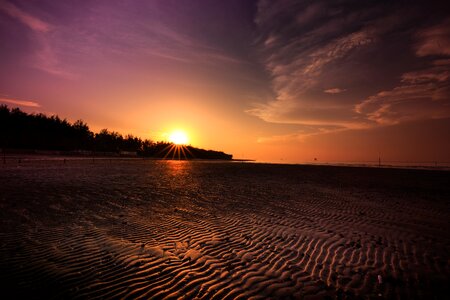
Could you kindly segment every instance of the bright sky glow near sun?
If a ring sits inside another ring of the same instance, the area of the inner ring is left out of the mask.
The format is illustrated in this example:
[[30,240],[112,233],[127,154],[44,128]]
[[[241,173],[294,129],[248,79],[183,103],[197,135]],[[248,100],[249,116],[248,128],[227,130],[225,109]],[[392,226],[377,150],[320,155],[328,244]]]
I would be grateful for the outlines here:
[[377,160],[380,152],[385,161],[450,161],[450,21],[446,1],[374,1],[232,0],[228,1],[196,0],[106,1],[0,0],[0,103],[30,112],[56,114],[71,121],[82,119],[96,132],[104,128],[155,140],[166,140],[177,127],[190,135],[170,138],[173,142],[232,153],[234,157],[276,162],[345,161]]
[[184,145],[188,144],[188,137],[186,133],[180,130],[179,130],[172,132],[169,137],[169,141],[177,145]]

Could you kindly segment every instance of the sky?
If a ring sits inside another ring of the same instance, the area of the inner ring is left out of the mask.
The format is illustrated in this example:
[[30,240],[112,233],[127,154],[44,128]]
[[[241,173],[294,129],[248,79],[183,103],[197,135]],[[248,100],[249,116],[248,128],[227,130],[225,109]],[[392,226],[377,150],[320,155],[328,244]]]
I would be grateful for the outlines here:
[[384,161],[450,161],[450,17],[444,1],[375,1],[227,0],[158,0],[102,1],[0,0],[0,103],[32,113],[56,114],[71,121],[82,119],[96,132],[104,128],[155,140],[164,140],[175,130],[185,130],[192,145],[232,153],[235,158],[250,158],[262,161],[300,163],[304,162],[375,161],[380,155]]

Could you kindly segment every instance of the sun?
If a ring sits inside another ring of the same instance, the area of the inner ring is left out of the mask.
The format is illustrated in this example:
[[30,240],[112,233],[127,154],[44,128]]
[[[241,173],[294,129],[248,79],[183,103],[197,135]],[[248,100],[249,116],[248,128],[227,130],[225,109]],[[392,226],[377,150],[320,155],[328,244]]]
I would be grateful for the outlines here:
[[188,137],[186,133],[182,131],[178,130],[173,132],[172,132],[169,137],[169,141],[177,145],[186,145],[188,142]]

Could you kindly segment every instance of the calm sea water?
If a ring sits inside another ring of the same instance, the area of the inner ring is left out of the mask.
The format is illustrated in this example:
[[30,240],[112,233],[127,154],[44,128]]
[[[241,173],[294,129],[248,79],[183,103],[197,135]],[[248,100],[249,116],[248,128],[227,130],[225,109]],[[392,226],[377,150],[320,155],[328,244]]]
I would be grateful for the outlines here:
[[275,162],[267,161],[263,161],[259,162],[257,161],[254,163],[269,163],[282,164],[305,165],[342,166],[361,167],[371,167],[394,168],[421,169],[427,169],[431,170],[435,169],[444,170],[450,170],[450,162],[421,162],[399,161],[382,161],[381,164],[377,161],[342,161],[320,162],[291,162],[281,161]]

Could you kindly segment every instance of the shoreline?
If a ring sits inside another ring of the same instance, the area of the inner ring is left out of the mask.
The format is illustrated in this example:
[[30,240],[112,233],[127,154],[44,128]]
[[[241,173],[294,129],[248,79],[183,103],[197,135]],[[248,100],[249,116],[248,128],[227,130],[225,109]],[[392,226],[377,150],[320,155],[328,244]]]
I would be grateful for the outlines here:
[[298,166],[327,167],[361,168],[380,169],[394,169],[417,170],[444,171],[450,171],[450,162],[441,162],[436,164],[432,162],[385,162],[380,165],[375,162],[322,162],[324,163],[306,162],[293,163],[287,162],[278,162],[260,161],[252,159],[203,159],[199,158],[185,159],[149,157],[122,155],[106,155],[100,154],[92,155],[44,153],[27,152],[9,152],[0,154],[0,164],[19,163],[29,161],[60,161],[64,162],[73,161],[122,161],[120,160],[137,161],[147,160],[150,161],[194,161],[217,162],[228,162],[275,165]]

